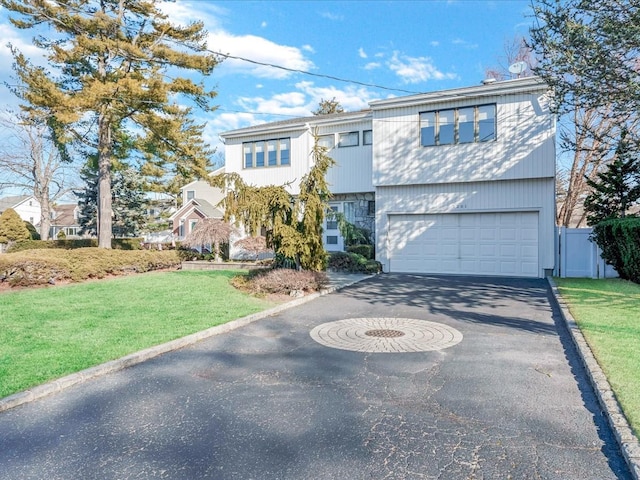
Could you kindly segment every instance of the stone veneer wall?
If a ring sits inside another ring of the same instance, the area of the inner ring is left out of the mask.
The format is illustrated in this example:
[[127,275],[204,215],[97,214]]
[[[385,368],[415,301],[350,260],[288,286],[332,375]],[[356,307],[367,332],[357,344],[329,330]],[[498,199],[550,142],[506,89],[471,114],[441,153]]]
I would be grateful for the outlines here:
[[371,232],[371,240],[372,244],[375,244],[375,212],[373,215],[369,215],[369,201],[375,201],[375,195],[372,191],[366,193],[340,194],[333,195],[330,200],[332,202],[353,202],[355,206],[355,213],[354,224],[358,227],[366,229]]

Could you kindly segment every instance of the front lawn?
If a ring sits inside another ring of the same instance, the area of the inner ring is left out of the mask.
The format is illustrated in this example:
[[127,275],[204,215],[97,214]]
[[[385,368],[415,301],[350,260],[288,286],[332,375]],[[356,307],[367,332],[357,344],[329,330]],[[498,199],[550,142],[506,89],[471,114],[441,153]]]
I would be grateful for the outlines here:
[[567,303],[572,314],[590,346],[598,362],[606,375],[619,402],[636,435],[640,434],[640,285],[618,279],[556,279],[560,293]]
[[271,307],[273,303],[244,294],[231,286],[228,281],[240,272],[220,271],[175,271],[171,272],[139,274],[127,277],[62,286],[0,293],[0,398],[65,375],[247,315]]

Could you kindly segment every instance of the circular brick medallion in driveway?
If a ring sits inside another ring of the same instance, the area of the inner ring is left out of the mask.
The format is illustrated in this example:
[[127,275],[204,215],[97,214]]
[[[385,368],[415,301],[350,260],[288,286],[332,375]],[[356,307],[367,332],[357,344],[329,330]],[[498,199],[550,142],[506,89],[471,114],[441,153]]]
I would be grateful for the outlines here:
[[422,320],[402,318],[352,318],[322,324],[315,327],[310,333],[311,337],[317,342],[328,347],[361,352],[399,353],[433,351],[450,347],[460,342],[463,337],[462,333],[455,329],[443,324]]

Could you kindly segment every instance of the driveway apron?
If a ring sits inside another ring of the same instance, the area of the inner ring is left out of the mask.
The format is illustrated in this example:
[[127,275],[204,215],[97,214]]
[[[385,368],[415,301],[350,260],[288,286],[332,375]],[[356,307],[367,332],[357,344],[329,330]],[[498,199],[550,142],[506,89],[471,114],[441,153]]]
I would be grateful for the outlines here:
[[122,371],[105,376],[0,414],[0,479],[136,479],[141,478],[212,479],[626,479],[630,477],[543,280],[444,277],[390,274],[377,276],[273,316]]

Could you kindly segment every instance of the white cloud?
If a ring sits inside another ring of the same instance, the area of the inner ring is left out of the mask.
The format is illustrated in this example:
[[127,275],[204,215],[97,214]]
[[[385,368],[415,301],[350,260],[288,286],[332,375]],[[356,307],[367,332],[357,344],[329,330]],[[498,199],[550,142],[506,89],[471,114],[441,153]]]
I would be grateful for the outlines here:
[[316,86],[312,81],[303,81],[296,83],[294,91],[276,94],[268,98],[263,96],[241,97],[236,100],[237,109],[245,113],[238,113],[224,112],[208,122],[211,128],[221,131],[244,127],[267,121],[276,121],[285,118],[311,116],[313,111],[317,108],[321,100],[336,99],[346,111],[357,111],[368,108],[368,103],[373,100],[381,98],[377,94],[363,87],[349,86],[343,89],[332,86],[322,87]]
[[[8,24],[0,24],[0,65],[6,67],[10,70],[13,57],[7,44],[11,44],[37,65],[44,65],[44,59],[45,51],[33,45],[30,40],[30,36],[33,32],[20,31]],[[4,67],[2,71],[7,71]],[[21,37],[20,33],[24,33]]]
[[364,68],[366,70],[373,70],[381,67],[383,65],[379,62],[370,62],[366,64]]
[[[248,59],[263,63],[281,66],[291,69],[310,71],[314,66],[313,62],[305,58],[301,50],[295,47],[279,45],[262,37],[251,35],[236,36],[222,31],[209,34],[208,43],[209,49],[220,53]],[[292,72],[263,65],[259,65],[237,59],[228,58],[221,64],[220,73],[248,73],[258,77],[280,79],[289,77]]]
[[262,22],[261,23],[261,28],[266,28],[268,24],[266,23],[268,22],[264,21]]
[[361,59],[362,58],[368,58],[367,54],[366,53],[363,48],[359,48],[358,52]]
[[310,53],[315,53],[315,49],[310,45],[306,44],[306,45],[301,46],[302,50],[306,51]]
[[389,68],[393,71],[401,78],[404,83],[418,83],[432,80],[455,79],[456,75],[453,73],[443,73],[434,66],[431,58],[427,57],[412,57],[405,55],[401,55],[396,51],[388,62]]
[[337,14],[330,12],[322,12],[320,13],[321,17],[334,21],[342,21],[344,20],[344,16],[339,14]]
[[203,22],[208,30],[219,28],[220,20],[228,15],[228,10],[208,2],[190,1],[163,1],[158,4],[159,9],[168,16],[169,21],[179,24],[186,25],[192,22],[196,19]]
[[474,49],[478,48],[478,44],[475,44],[459,38],[456,38],[451,42],[455,45],[462,46],[463,48],[470,49]]
[[434,47],[438,47],[440,44],[440,42],[438,41],[432,41],[431,40],[430,45]]
[[307,95],[307,101],[306,105],[310,112],[316,109],[321,100],[327,100],[335,98],[342,106],[347,111],[356,111],[368,108],[369,102],[379,98],[377,94],[366,89],[366,87],[348,86],[342,89],[333,86],[323,87],[319,87],[309,81],[305,81],[295,84],[296,88],[303,92]]

